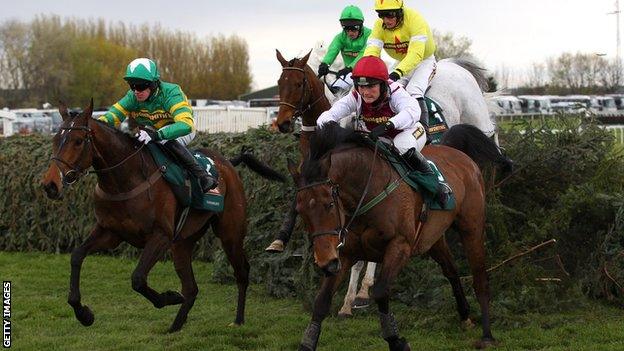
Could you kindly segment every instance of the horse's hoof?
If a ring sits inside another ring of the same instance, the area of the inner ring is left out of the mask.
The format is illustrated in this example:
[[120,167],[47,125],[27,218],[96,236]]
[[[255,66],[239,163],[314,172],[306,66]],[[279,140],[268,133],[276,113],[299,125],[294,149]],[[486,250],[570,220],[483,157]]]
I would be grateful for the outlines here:
[[340,319],[345,320],[343,319],[348,319],[353,317],[352,313],[339,312],[337,316]]
[[179,331],[180,330],[181,330],[183,323],[174,323],[168,330],[167,332],[170,333],[174,333]]
[[462,323],[460,325],[462,330],[466,331],[468,330],[472,330],[475,326],[475,325],[470,318],[460,322]]
[[265,250],[266,252],[273,253],[280,253],[284,251],[284,244],[282,240],[276,239],[278,240],[273,241]]
[[360,309],[363,308],[367,308],[370,304],[370,299],[358,297],[356,297],[356,298],[352,304],[352,308]]
[[84,305],[74,309],[75,315],[79,322],[84,326],[91,326],[94,322],[94,315],[88,306]]
[[409,344],[406,340],[405,338],[400,338],[390,344],[389,347],[390,351],[411,351],[411,348]]
[[499,343],[493,338],[483,338],[475,342],[474,347],[477,349],[485,349],[491,346],[497,346]]
[[173,305],[182,304],[185,300],[183,296],[179,293],[175,291],[166,291],[160,295],[160,297],[163,302],[165,306],[168,305]]

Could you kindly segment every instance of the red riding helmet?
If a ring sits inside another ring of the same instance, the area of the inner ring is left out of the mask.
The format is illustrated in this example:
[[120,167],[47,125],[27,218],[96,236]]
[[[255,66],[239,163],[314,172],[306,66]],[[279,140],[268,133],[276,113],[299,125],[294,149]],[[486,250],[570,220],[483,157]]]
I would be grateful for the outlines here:
[[365,56],[360,59],[353,68],[352,75],[353,82],[357,85],[365,85],[378,84],[383,82],[387,82],[389,76],[386,64],[379,57],[373,56]]

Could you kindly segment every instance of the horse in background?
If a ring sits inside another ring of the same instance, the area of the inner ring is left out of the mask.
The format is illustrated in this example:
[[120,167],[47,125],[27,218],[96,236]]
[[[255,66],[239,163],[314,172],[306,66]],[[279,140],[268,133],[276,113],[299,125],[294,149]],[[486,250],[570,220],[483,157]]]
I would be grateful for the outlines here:
[[[473,286],[481,311],[482,336],[475,346],[483,348],[496,343],[490,328],[489,305],[490,295],[486,267],[485,234],[485,187],[479,166],[463,151],[444,145],[428,145],[423,150],[423,154],[437,165],[454,191],[456,206],[453,210],[427,210],[425,217],[421,216],[426,207],[422,196],[403,181],[395,169],[372,149],[360,133],[342,128],[335,123],[329,123],[311,138],[310,157],[305,161],[301,173],[294,163],[289,163],[289,170],[297,187],[296,208],[306,225],[313,251],[315,264],[325,273],[314,304],[311,321],[304,333],[299,351],[316,351],[322,322],[329,312],[333,295],[353,264],[361,260],[382,263],[378,280],[373,284],[371,296],[378,305],[382,336],[388,343],[390,351],[404,351],[411,350],[408,342],[400,336],[397,322],[389,307],[390,287],[411,257],[427,253],[440,265],[445,276],[451,284],[462,324],[470,324],[469,308],[459,276],[444,235],[449,226],[453,226],[458,232],[473,275]],[[504,163],[509,161],[501,156],[496,144],[475,127],[463,124],[452,127],[447,133],[455,145],[470,145],[471,150],[464,150],[473,155],[492,155],[489,161]],[[360,205],[371,202],[376,203],[367,212],[357,215]],[[385,192],[387,196],[380,202],[376,202],[378,195]],[[387,191],[388,185],[399,184],[394,190]],[[366,177],[361,174],[375,174],[375,177]]]
[[[53,137],[53,155],[49,166],[42,179],[42,185],[47,197],[54,200],[61,198],[64,190],[87,173],[92,166],[98,180],[93,198],[96,223],[86,240],[72,251],[70,286],[68,301],[81,324],[88,327],[94,323],[94,315],[90,308],[81,302],[80,283],[81,266],[86,256],[92,252],[114,249],[123,241],[142,250],[138,264],[131,277],[132,288],[144,296],[157,308],[172,305],[181,305],[177,314],[168,332],[178,331],[184,324],[197,296],[198,288],[192,268],[192,255],[196,242],[211,228],[220,241],[234,272],[238,289],[235,325],[243,324],[250,266],[243,245],[247,227],[245,192],[240,178],[231,162],[215,151],[203,148],[199,150],[214,161],[219,174],[218,192],[224,196],[224,208],[222,212],[215,212],[191,209],[187,212],[186,221],[181,229],[176,230],[177,220],[185,210],[177,200],[169,184],[162,178],[162,169],[156,164],[147,148],[133,137],[92,118],[93,100],[80,114],[70,116],[67,107],[61,103],[59,110],[63,119],[59,132]],[[181,294],[175,291],[158,292],[150,287],[147,280],[149,271],[170,249],[174,266],[182,285]],[[269,179],[284,181],[284,177],[248,154],[241,155],[232,162],[247,164],[252,170]]]

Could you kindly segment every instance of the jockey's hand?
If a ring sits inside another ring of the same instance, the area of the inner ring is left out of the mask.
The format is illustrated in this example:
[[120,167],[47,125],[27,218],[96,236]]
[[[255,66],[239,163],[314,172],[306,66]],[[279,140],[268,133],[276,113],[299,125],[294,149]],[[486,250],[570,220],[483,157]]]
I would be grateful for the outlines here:
[[396,129],[395,128],[394,124],[390,121],[389,121],[384,124],[376,127],[372,129],[369,135],[369,136],[372,140],[376,140],[381,136],[392,130]]
[[321,63],[319,66],[318,71],[318,77],[321,77],[327,75],[329,72],[329,65],[325,63]]
[[158,135],[157,131],[150,129],[140,129],[138,133],[135,136],[139,141],[145,144],[149,143],[151,141],[157,141],[160,139]]
[[346,68],[341,69],[337,72],[337,76],[340,77],[346,77],[346,75],[352,72],[352,68],[348,67],[344,67]]
[[394,82],[398,81],[400,79],[400,75],[396,72],[391,72],[389,75],[389,79],[393,81]]

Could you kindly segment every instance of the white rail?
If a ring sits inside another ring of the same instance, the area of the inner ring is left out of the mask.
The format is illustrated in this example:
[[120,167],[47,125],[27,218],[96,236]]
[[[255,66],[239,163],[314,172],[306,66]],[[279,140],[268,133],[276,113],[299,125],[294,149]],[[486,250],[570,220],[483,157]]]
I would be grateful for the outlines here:
[[263,125],[271,123],[271,112],[265,108],[229,107],[224,107],[218,106],[210,107],[199,107],[193,108],[196,127],[198,131],[211,133],[228,132],[235,133],[244,132],[250,128],[254,128]]

